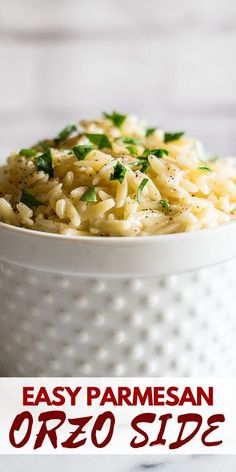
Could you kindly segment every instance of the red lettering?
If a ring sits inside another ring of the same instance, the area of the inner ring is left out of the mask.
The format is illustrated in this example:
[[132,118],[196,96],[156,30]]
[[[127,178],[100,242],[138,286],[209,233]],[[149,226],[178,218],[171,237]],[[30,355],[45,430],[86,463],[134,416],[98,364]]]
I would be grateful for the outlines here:
[[84,434],[85,432],[82,428],[92,419],[92,415],[88,417],[84,417],[71,419],[68,420],[70,424],[74,425],[78,425],[78,428],[73,432],[72,432],[70,437],[65,441],[61,443],[62,447],[69,448],[76,448],[80,447],[86,443],[84,442],[88,439],[84,438],[78,441],[75,441],[78,437],[80,434]]
[[51,401],[49,396],[45,387],[40,387],[40,388],[36,397],[34,405],[37,406],[41,403],[45,403],[49,406],[51,406]]
[[[115,423],[115,418],[112,412],[107,411],[99,415],[96,420],[93,427],[91,434],[91,439],[94,446],[98,448],[102,448],[106,447],[109,443],[113,435]],[[110,422],[110,425],[108,433],[104,440],[102,442],[98,443],[97,438],[97,431],[101,431],[104,426],[104,425],[107,420],[111,421]]]
[[166,402],[166,405],[169,406],[177,406],[179,402],[178,394],[177,396],[174,392],[178,392],[178,388],[173,386],[172,386],[167,389],[167,394],[169,398]]
[[74,391],[69,387],[65,387],[65,389],[68,393],[71,399],[71,406],[75,406],[76,404],[76,400],[77,396],[81,390],[83,388],[81,387],[76,387]]
[[[193,439],[193,438],[198,432],[201,426],[202,422],[202,416],[198,414],[192,413],[187,413],[189,414],[184,414],[179,416],[178,419],[178,423],[182,423],[182,424],[177,440],[169,445],[169,449],[176,449],[181,447],[186,444]],[[187,437],[183,439],[182,436],[187,423],[189,423],[190,422],[194,422],[198,424],[196,426],[192,433],[190,433]]]
[[208,395],[202,387],[197,387],[197,405],[200,406],[203,404],[202,400],[203,398],[208,406],[213,406],[214,401],[213,396],[213,387],[209,387],[208,390]]
[[156,440],[150,443],[150,446],[159,445],[165,445],[166,441],[166,439],[163,439],[164,432],[165,432],[166,425],[168,420],[172,418],[172,414],[164,414],[159,417],[159,419],[161,422],[161,426],[157,437]]
[[54,400],[50,402],[51,405],[56,406],[63,406],[65,402],[65,398],[64,397],[60,392],[63,392],[64,390],[64,388],[58,386],[53,389],[53,395],[55,398]]
[[93,399],[99,398],[100,394],[100,389],[97,387],[88,387],[87,392],[87,405],[90,406],[92,405],[93,401]]
[[23,406],[25,406],[34,405],[34,401],[31,401],[29,400],[34,398],[34,395],[31,393],[29,392],[34,392],[34,387],[26,386],[24,387],[23,388]]
[[223,443],[223,441],[222,440],[209,442],[210,441],[206,441],[206,438],[214,431],[219,428],[219,425],[214,425],[212,424],[218,422],[222,423],[225,422],[225,416],[222,414],[214,414],[209,418],[207,422],[208,426],[210,426],[208,430],[203,433],[202,437],[202,441],[203,445],[208,447],[217,446]]
[[156,415],[153,413],[145,413],[137,415],[133,420],[132,419],[131,425],[134,430],[138,433],[143,436],[143,440],[139,442],[135,441],[137,440],[137,436],[136,436],[131,440],[130,445],[133,448],[139,448],[145,446],[148,442],[148,438],[149,440],[148,434],[141,429],[138,425],[140,423],[144,422],[148,423],[152,423],[155,421]]
[[114,405],[117,406],[117,401],[114,393],[111,387],[107,387],[100,403],[101,406],[103,406],[106,404],[104,403],[110,402]]
[[196,406],[196,401],[193,394],[191,389],[190,387],[186,387],[183,392],[182,396],[179,401],[179,405],[182,406],[186,403],[188,402],[192,404],[190,405]]
[[[63,424],[66,418],[66,414],[62,411],[47,411],[49,412],[44,412],[40,414],[38,420],[43,422],[42,423],[42,424],[38,434],[37,433],[37,438],[35,442],[34,449],[40,448],[42,445],[47,435],[50,441],[55,450],[57,447],[57,434],[56,432],[59,427]],[[57,425],[49,429],[47,423],[52,420],[58,420],[58,421]]]
[[[9,435],[9,439],[12,446],[16,448],[21,448],[26,445],[30,437],[32,429],[33,423],[33,418],[30,412],[26,411],[24,411],[16,416],[10,429]],[[21,427],[25,420],[26,421],[28,422],[27,430],[24,437],[23,437],[21,441],[17,443],[15,439],[15,432],[20,430]]]

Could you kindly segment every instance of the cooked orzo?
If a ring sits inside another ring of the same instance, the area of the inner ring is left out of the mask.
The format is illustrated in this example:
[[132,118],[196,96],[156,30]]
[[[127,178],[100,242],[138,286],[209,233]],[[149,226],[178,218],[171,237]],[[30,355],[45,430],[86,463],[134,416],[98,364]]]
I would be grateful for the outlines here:
[[236,216],[236,170],[233,158],[223,159],[207,157],[200,143],[194,139],[187,138],[183,132],[166,132],[156,127],[147,127],[146,123],[136,117],[113,112],[91,121],[82,121],[79,126],[72,124],[63,129],[55,138],[42,141],[31,148],[23,149],[10,155],[5,165],[0,168],[0,220],[6,223],[35,230],[77,236],[91,235],[98,236],[125,236],[154,235],[190,231],[214,226],[231,221]]

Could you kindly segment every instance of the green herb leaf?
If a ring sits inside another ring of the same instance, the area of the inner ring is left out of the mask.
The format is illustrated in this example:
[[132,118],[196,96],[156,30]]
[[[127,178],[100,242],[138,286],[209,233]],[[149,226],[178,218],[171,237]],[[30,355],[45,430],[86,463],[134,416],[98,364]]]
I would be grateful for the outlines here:
[[198,169],[203,171],[212,172],[212,168],[211,170],[207,165],[202,166],[198,167]]
[[146,171],[150,165],[148,160],[144,158],[138,157],[139,160],[134,162],[130,162],[129,165],[132,166],[138,167],[141,166],[141,172],[146,172]]
[[73,153],[74,153],[78,160],[84,160],[87,156],[93,149],[93,146],[89,145],[78,145],[72,149]]
[[147,128],[146,131],[146,137],[148,137],[153,134],[156,130],[158,128]]
[[153,155],[157,157],[158,158],[162,158],[164,156],[169,154],[169,152],[165,149],[161,149],[162,148],[158,149],[145,149],[144,153],[143,151],[143,156],[148,157],[149,155]]
[[70,124],[64,128],[58,135],[55,139],[56,144],[58,144],[63,141],[64,141],[75,131],[77,131],[77,126],[74,124]]
[[43,171],[51,177],[53,177],[53,171],[52,162],[52,158],[50,149],[41,155],[37,158],[37,170],[39,171]]
[[130,165],[134,165],[141,166],[141,172],[145,173],[150,165],[148,159],[147,159],[149,155],[154,155],[158,158],[162,158],[163,156],[168,155],[168,151],[165,149],[160,149],[162,148],[158,149],[147,149],[144,151],[142,156],[139,156],[137,157],[139,161],[133,162],[135,163],[130,163]]
[[37,150],[33,148],[28,148],[30,149],[23,148],[19,153],[20,156],[29,157],[35,157],[37,153]]
[[37,147],[38,146],[44,150],[46,151],[47,150],[54,144],[48,140],[42,140],[44,141],[40,141],[37,143]]
[[144,173],[146,172],[150,165],[149,161],[146,159],[142,159],[142,160],[140,159],[141,168],[140,171]]
[[129,145],[131,146],[127,146],[128,151],[132,154],[134,155],[138,155],[138,150],[135,146]]
[[137,191],[137,199],[138,203],[141,203],[141,195],[143,190],[145,186],[148,182],[149,180],[148,178],[144,178],[140,184]]
[[89,202],[97,202],[96,192],[94,187],[89,187],[83,194],[80,199],[80,201]]
[[122,143],[129,144],[140,144],[141,140],[140,142],[140,139],[128,137],[125,136],[125,137],[118,138],[120,139],[124,142]]
[[125,177],[127,169],[118,161],[115,167],[114,168],[114,173],[111,175],[110,180],[117,180],[121,183],[122,183]]
[[59,151],[61,151],[61,152],[67,155],[73,155],[74,153],[72,149],[64,149]]
[[27,189],[23,189],[21,194],[21,198],[20,202],[26,205],[31,208],[31,207],[36,206],[43,205],[43,203],[33,196]]
[[106,135],[104,134],[95,134],[85,133],[85,135],[89,140],[91,142],[98,147],[98,149],[108,148],[112,148],[112,145],[110,141]]
[[181,131],[182,132],[165,132],[164,137],[164,142],[166,143],[180,139],[185,133]]
[[168,202],[166,200],[162,199],[159,201],[159,202],[162,207],[163,211],[166,213],[168,213],[170,210],[170,206]]
[[111,114],[109,114],[104,112],[103,115],[106,118],[112,121],[115,127],[120,128],[125,120],[126,119],[126,115],[121,114],[115,111]]

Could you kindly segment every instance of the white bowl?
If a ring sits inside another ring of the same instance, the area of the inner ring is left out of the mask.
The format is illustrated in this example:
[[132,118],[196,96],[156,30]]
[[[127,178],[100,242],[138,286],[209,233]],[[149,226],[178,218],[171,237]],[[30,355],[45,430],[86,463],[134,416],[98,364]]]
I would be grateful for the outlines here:
[[236,255],[236,222],[213,229],[172,235],[132,238],[70,237],[32,231],[0,223],[0,290],[1,294],[0,331],[0,374],[8,376],[88,376],[126,375],[133,376],[158,375],[162,376],[211,375],[236,375],[236,320],[235,311],[236,263],[233,259]]

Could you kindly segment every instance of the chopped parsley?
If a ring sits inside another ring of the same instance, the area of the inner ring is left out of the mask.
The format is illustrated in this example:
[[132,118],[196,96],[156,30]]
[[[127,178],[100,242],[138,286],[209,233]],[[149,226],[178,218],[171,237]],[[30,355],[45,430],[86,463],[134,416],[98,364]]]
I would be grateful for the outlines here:
[[165,132],[164,137],[164,142],[166,143],[180,139],[184,134],[184,132],[180,131],[182,132]]
[[150,165],[149,161],[147,160],[149,159],[139,159],[139,165],[141,165],[141,167],[140,171],[144,173],[146,172]]
[[206,165],[202,165],[204,166],[199,166],[198,169],[203,171],[212,172],[212,169],[209,169],[211,168]]
[[157,157],[157,158],[161,158],[166,155],[168,155],[168,151],[165,149],[157,148],[159,149],[147,149],[144,151],[142,156],[138,156],[138,161],[131,163],[130,164],[130,165],[134,165],[138,167],[141,166],[141,167],[140,171],[145,173],[150,165],[150,164],[148,160],[148,156],[153,155]]
[[133,162],[129,163],[130,166],[134,166],[138,167],[142,166],[141,167],[140,171],[142,172],[146,172],[146,171],[150,165],[149,160],[145,158],[146,157],[138,156],[138,161]]
[[108,138],[105,134],[97,134],[85,133],[85,135],[89,140],[91,142],[99,148],[97,149],[110,148],[112,149],[112,144]]
[[121,183],[123,182],[127,171],[125,167],[118,161],[116,164],[116,166],[114,168],[114,173],[110,175],[110,180],[117,180]]
[[52,158],[50,149],[41,155],[37,158],[37,170],[39,171],[43,171],[51,177],[53,177],[53,171],[52,162]]
[[137,156],[138,154],[138,150],[136,146],[130,145],[128,146],[127,147],[128,151],[132,154]]
[[59,133],[55,139],[55,143],[58,144],[66,140],[73,132],[77,131],[77,126],[74,124],[69,124]]
[[141,182],[138,188],[137,193],[137,199],[138,203],[141,203],[141,195],[143,190],[145,186],[148,182],[149,179],[148,178],[144,178]]
[[129,144],[140,144],[140,139],[128,137],[127,136],[119,138],[124,142],[122,143]]
[[38,146],[44,150],[46,151],[47,150],[54,144],[48,140],[42,140],[44,141],[40,141],[37,143],[37,147]]
[[158,158],[162,158],[164,156],[169,154],[167,150],[165,149],[157,148],[159,149],[147,149],[143,152],[143,156],[146,157],[150,156],[148,155],[153,155],[157,157]]
[[148,137],[153,134],[156,130],[158,128],[147,128],[146,131],[146,137]]
[[30,149],[23,148],[19,153],[20,156],[29,157],[35,157],[37,153],[37,150],[33,148],[28,148]]
[[162,207],[162,208],[164,212],[164,213],[168,213],[170,210],[170,206],[168,202],[166,200],[162,199],[159,202]]
[[23,189],[21,194],[21,198],[20,202],[31,208],[31,207],[36,206],[43,205],[43,203],[31,194],[27,189]]
[[72,150],[78,160],[84,160],[87,156],[93,149],[93,146],[89,145],[79,145],[75,147]]
[[115,111],[111,114],[109,114],[104,112],[103,115],[106,118],[112,121],[115,127],[120,128],[125,120],[126,119],[126,115],[121,114]]
[[67,155],[73,155],[74,153],[72,149],[64,149],[60,151]]
[[83,194],[80,199],[80,201],[89,202],[97,202],[96,192],[94,187],[89,187]]

